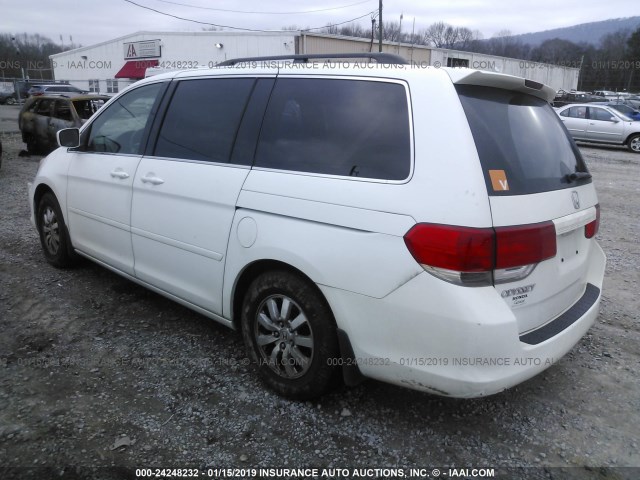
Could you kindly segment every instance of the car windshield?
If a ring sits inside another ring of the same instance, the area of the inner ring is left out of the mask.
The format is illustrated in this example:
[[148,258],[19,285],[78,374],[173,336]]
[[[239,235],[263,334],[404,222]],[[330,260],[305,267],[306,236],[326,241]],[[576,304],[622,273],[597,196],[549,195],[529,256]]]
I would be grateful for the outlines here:
[[[621,105],[617,104],[619,105],[611,105],[610,107],[615,111],[615,115],[624,121],[633,121],[633,120],[629,115],[633,113],[633,110],[628,107]],[[618,107],[626,108],[629,110],[627,111],[623,110]]]
[[[530,194],[572,187],[571,175],[580,172],[588,173],[580,152],[557,115],[547,102],[534,96],[502,89],[467,85],[458,85],[457,90],[474,138],[490,195],[515,195]],[[584,176],[580,181],[589,182],[588,176]]]
[[625,105],[620,104],[616,104],[611,106],[613,107],[613,108],[625,114],[632,114],[634,113],[633,109]]

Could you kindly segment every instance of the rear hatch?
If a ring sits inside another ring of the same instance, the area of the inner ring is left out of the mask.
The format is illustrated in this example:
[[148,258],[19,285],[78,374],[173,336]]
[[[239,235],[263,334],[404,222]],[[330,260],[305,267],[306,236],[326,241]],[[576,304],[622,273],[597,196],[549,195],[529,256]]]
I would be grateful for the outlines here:
[[562,314],[592,290],[587,281],[592,248],[596,248],[593,237],[597,231],[599,211],[594,187],[582,156],[548,102],[550,88],[532,83],[526,86],[521,78],[519,87],[510,89],[509,80],[493,83],[484,76],[479,76],[483,81],[471,85],[469,81],[454,82],[475,142],[489,195],[493,225],[496,232],[496,269],[494,273],[494,286],[516,317],[521,335],[533,330]]

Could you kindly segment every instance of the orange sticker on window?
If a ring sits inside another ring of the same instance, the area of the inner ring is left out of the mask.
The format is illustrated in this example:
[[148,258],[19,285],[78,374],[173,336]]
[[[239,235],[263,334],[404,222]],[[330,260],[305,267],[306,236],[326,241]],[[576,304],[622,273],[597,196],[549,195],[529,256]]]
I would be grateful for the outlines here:
[[506,176],[505,170],[489,170],[489,173],[494,191],[508,191],[509,189],[508,182]]

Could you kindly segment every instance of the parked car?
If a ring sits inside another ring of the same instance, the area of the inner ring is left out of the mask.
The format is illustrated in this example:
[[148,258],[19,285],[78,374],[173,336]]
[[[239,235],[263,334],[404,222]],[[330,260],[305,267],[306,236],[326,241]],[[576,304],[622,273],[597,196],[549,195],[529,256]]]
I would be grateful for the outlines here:
[[640,96],[635,95],[631,95],[625,99],[625,103],[634,108],[635,109],[640,110]]
[[82,95],[89,93],[88,91],[80,89],[72,85],[62,84],[54,84],[52,85],[35,85],[31,87],[28,91],[28,96],[58,95],[70,97]]
[[3,91],[1,92],[0,93],[0,104],[14,105],[17,101],[17,95],[15,91]]
[[562,90],[557,93],[552,102],[552,104],[555,108],[574,103],[601,102],[603,101],[603,97],[583,92],[567,92]]
[[610,102],[605,105],[607,105],[628,117],[636,121],[640,120],[640,111],[635,108],[630,104],[626,102]]
[[640,153],[640,122],[635,121],[608,105],[594,104],[577,104],[563,107],[555,110],[573,138],[578,141],[626,145],[631,152]]
[[47,152],[57,147],[56,132],[62,128],[79,127],[91,117],[111,97],[96,95],[87,95],[68,98],[55,96],[38,96],[30,97],[25,103],[20,112],[18,121],[23,140],[27,145],[27,149],[31,153]]
[[[311,398],[329,390],[340,378],[352,385],[364,376],[439,395],[469,397],[493,394],[530,378],[558,360],[580,340],[597,317],[606,259],[594,237],[599,225],[599,206],[592,179],[577,147],[548,103],[554,96],[552,88],[514,76],[469,69],[429,69],[410,67],[397,55],[358,54],[390,65],[345,66],[341,59],[329,71],[271,57],[228,61],[218,68],[159,74],[135,83],[115,97],[82,127],[58,131],[59,148],[43,160],[29,189],[32,221],[39,233],[44,256],[55,267],[69,266],[77,253],[227,326],[241,330],[248,354],[262,380],[279,394],[298,399]],[[314,56],[293,56],[294,61],[313,61]]]

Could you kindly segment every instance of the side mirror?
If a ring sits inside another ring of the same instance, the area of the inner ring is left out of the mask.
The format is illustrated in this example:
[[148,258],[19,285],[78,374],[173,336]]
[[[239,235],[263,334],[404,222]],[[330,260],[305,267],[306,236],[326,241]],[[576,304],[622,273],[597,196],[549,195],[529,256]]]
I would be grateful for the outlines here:
[[619,123],[620,120],[616,117],[612,116],[610,119],[611,122],[615,123]]
[[57,141],[59,146],[64,147],[76,148],[80,146],[80,136],[78,128],[69,128],[65,129],[62,129],[57,132]]

